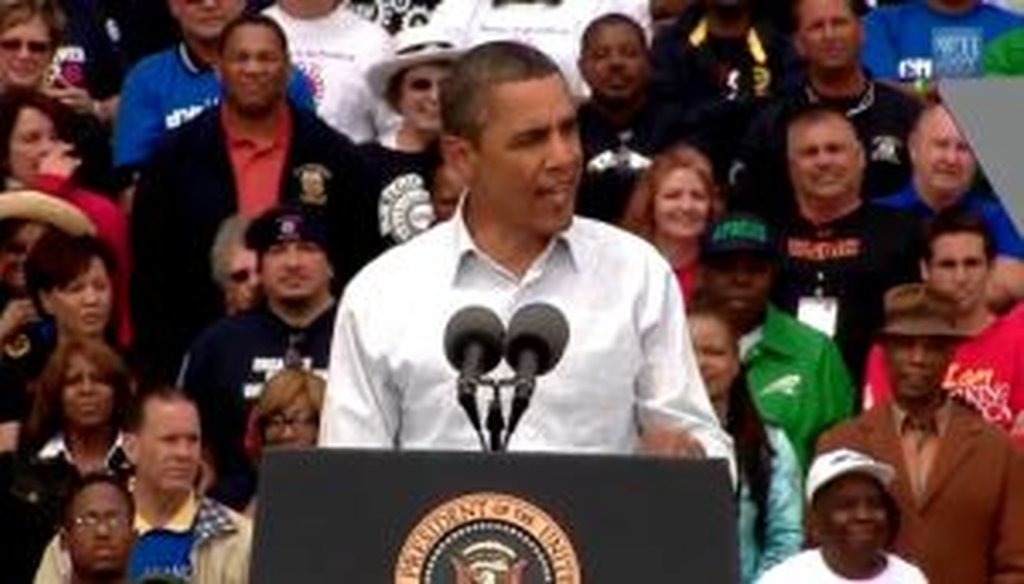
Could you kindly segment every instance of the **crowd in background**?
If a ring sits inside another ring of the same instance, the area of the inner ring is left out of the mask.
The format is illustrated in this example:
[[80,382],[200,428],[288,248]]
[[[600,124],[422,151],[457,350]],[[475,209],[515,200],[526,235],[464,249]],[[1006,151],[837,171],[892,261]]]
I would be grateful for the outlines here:
[[[569,131],[581,149],[576,214],[629,231],[657,250],[675,274],[701,376],[718,419],[734,443],[738,479],[736,495],[742,582],[806,582],[1024,582],[1024,243],[999,186],[987,181],[953,109],[942,100],[940,79],[1024,75],[1024,2],[967,0],[263,0],[3,0],[0,4],[0,317],[0,581],[12,582],[246,581],[260,456],[266,448],[316,447],[338,309],[347,282],[372,260],[449,220],[461,221],[468,180],[450,163],[439,97],[458,58],[481,44],[507,40],[534,46],[556,64],[577,109]],[[528,136],[508,148],[531,149]]]

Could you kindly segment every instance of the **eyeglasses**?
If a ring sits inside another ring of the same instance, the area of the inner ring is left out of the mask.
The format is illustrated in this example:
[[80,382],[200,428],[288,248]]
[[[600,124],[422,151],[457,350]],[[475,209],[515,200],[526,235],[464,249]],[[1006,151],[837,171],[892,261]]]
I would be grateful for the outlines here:
[[247,268],[237,270],[233,271],[228,274],[229,280],[234,283],[238,284],[247,283],[254,275],[254,271]]
[[110,531],[118,531],[129,528],[132,519],[123,515],[112,514],[106,515],[100,515],[92,513],[88,513],[74,518],[72,523],[75,528],[83,529],[87,529],[91,531],[97,531],[101,526]]
[[283,414],[275,414],[266,420],[265,427],[268,432],[280,433],[287,429],[295,432],[302,428],[311,429],[315,429],[318,425],[318,419],[315,415],[297,416],[286,416]]
[[43,41],[27,41],[20,39],[4,39],[0,41],[0,50],[10,53],[17,53],[25,49],[30,53],[34,55],[41,55],[51,51],[51,44]]

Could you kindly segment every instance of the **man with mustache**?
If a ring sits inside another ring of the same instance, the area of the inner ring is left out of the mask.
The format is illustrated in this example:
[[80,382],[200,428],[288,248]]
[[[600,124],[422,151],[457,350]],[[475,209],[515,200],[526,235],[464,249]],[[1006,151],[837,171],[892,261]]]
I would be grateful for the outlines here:
[[276,373],[288,366],[326,371],[336,306],[331,292],[332,268],[326,252],[327,242],[326,225],[315,213],[300,208],[278,207],[258,217],[246,232],[247,245],[257,254],[257,271],[265,301],[256,309],[221,319],[200,334],[186,356],[180,383],[196,400],[205,421],[204,436],[217,470],[217,480],[210,495],[238,509],[244,509],[253,493],[255,478],[244,444],[249,412],[258,399],[265,383]]
[[932,584],[971,584],[1020,582],[1024,577],[1024,499],[1020,495],[1024,486],[1024,459],[1004,431],[993,427],[969,408],[951,400],[941,384],[956,347],[965,334],[955,326],[955,309],[950,300],[933,294],[924,284],[907,284],[891,289],[885,297],[885,324],[879,335],[887,363],[894,398],[825,433],[818,444],[819,453],[847,447],[864,453],[896,469],[891,489],[903,517],[892,550],[920,567]]
[[882,298],[886,290],[896,284],[917,280],[918,242],[916,221],[898,211],[880,208],[863,202],[862,191],[866,155],[853,126],[842,112],[821,105],[809,107],[794,117],[787,127],[787,155],[797,208],[782,224],[782,260],[774,297],[780,307],[833,338],[840,347],[848,368],[858,387],[872,335],[882,322]]
[[978,163],[967,141],[949,110],[942,104],[932,104],[926,108],[918,119],[910,136],[909,143],[912,172],[911,180],[904,189],[890,196],[877,200],[880,205],[909,211],[922,220],[930,218],[940,211],[954,209],[979,217],[984,223],[994,243],[996,255],[988,293],[988,301],[995,305],[1007,305],[1024,297],[1024,241],[997,196],[977,185]]
[[655,98],[650,91],[652,68],[644,30],[639,23],[622,14],[608,14],[595,19],[585,30],[581,43],[579,69],[591,92],[590,99],[579,106],[578,113],[585,166],[577,208],[579,214],[614,223],[621,219],[628,199],[640,174],[651,163],[650,158],[681,136],[683,130],[677,122],[679,115],[678,110]]

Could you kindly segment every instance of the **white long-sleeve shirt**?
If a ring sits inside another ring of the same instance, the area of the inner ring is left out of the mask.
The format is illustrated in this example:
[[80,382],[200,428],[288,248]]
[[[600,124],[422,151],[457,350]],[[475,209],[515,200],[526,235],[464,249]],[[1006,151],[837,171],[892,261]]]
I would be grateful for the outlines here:
[[[709,456],[732,458],[731,441],[718,424],[699,374],[687,330],[681,294],[670,267],[651,245],[614,227],[579,217],[554,241],[520,280],[500,267],[476,247],[459,213],[451,220],[384,254],[352,279],[340,303],[331,352],[328,387],[321,422],[320,445],[331,446],[415,449],[480,450],[477,435],[456,400],[457,373],[446,361],[442,338],[450,316],[467,305],[482,305],[494,310],[506,324],[517,308],[539,300],[554,305],[566,315],[571,333],[564,355],[553,371],[538,379],[532,402],[511,440],[508,450],[610,453],[635,452],[640,428],[657,425],[688,430],[701,442]],[[479,390],[477,398],[482,417],[490,391]],[[492,374],[504,377],[513,373],[505,363]]]

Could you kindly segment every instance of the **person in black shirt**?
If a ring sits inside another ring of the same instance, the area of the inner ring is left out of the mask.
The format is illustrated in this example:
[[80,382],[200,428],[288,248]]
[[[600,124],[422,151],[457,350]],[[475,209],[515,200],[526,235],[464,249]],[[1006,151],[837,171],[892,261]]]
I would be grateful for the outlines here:
[[644,31],[640,25],[625,15],[613,13],[596,18],[583,33],[578,69],[591,90],[591,98],[579,107],[578,116],[584,159],[584,173],[577,201],[577,214],[615,223],[622,218],[626,204],[640,174],[650,165],[652,157],[686,132],[680,125],[680,115],[671,108],[651,95],[651,62]]
[[860,57],[864,39],[863,29],[850,0],[800,0],[796,6],[797,28],[794,38],[795,49],[807,64],[807,78],[803,85],[788,91],[755,117],[740,147],[730,173],[734,208],[754,212],[775,223],[792,212],[796,206],[786,169],[786,126],[788,119],[809,104],[821,104],[843,112],[853,124],[867,156],[863,193],[870,198],[884,196],[902,188],[910,178],[910,162],[907,150],[907,138],[923,105],[918,100],[890,86],[873,81],[861,65]]
[[402,117],[402,121],[397,131],[376,141],[360,145],[359,152],[366,162],[371,182],[368,194],[374,198],[372,205],[377,208],[379,231],[383,246],[405,242],[430,227],[436,221],[430,198],[435,174],[442,161],[437,144],[441,129],[439,98],[440,86],[448,76],[451,63],[462,53],[443,32],[433,27],[425,26],[405,30],[398,35],[395,57],[372,67],[368,73],[370,89]]
[[294,207],[277,207],[255,219],[246,234],[247,245],[257,253],[259,275],[266,302],[257,309],[223,318],[201,333],[187,353],[180,377],[180,385],[197,401],[203,422],[203,435],[212,455],[218,478],[210,496],[238,509],[244,509],[252,495],[255,475],[246,454],[244,442],[249,411],[269,378],[288,365],[326,372],[336,304],[331,293],[332,268],[327,255],[326,225],[315,211]]
[[774,295],[776,304],[802,321],[834,338],[855,381],[855,386],[859,387],[872,337],[883,321],[883,300],[885,292],[894,285],[918,280],[919,238],[915,221],[909,215],[864,203],[861,193],[866,157],[853,126],[842,113],[823,106],[809,107],[790,122],[787,136],[789,171],[796,195],[797,210],[784,221],[781,235],[783,257]]
[[673,25],[660,31],[653,42],[655,92],[662,98],[685,111],[687,121],[699,134],[701,144],[710,154],[718,175],[722,178],[753,116],[767,101],[786,87],[794,84],[799,68],[791,49],[789,40],[763,21],[756,20],[752,0],[704,0],[685,11]]

